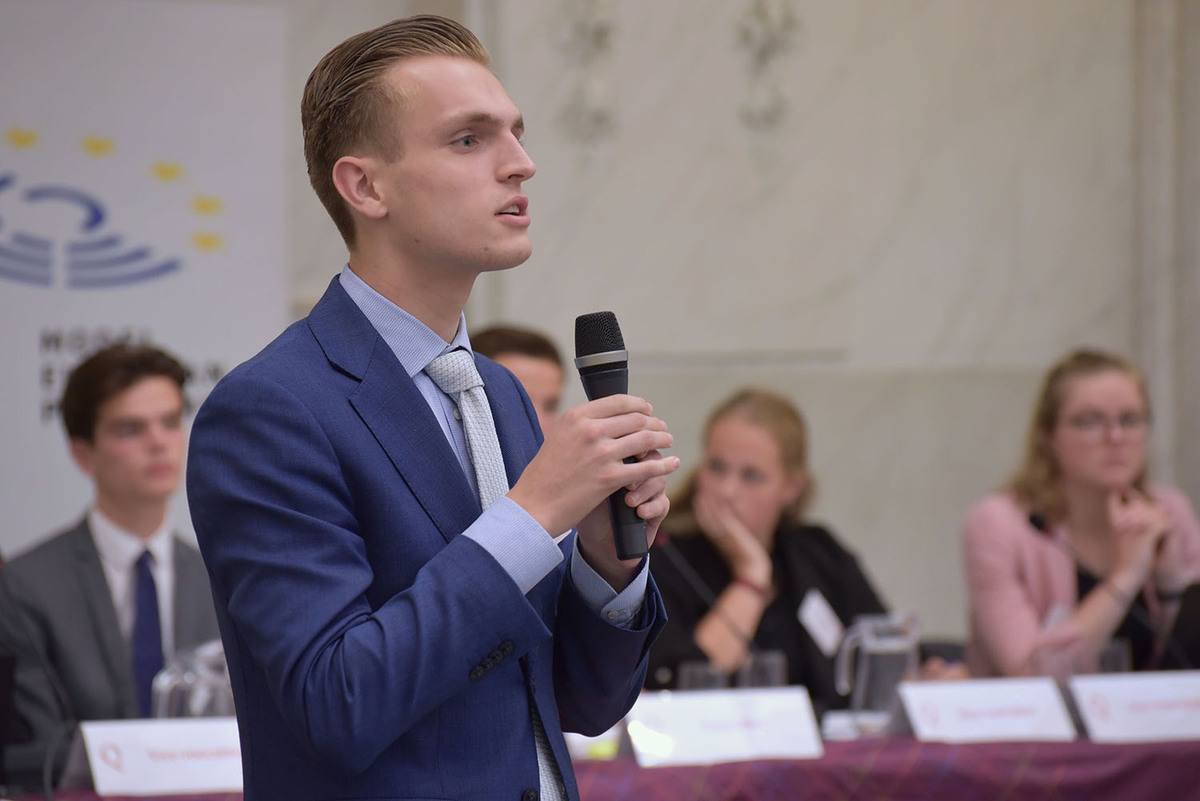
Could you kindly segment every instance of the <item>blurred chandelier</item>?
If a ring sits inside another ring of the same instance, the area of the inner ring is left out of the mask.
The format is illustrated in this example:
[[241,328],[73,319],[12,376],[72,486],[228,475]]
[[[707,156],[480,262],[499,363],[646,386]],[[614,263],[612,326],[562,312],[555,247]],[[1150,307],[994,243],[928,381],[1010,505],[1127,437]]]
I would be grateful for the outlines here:
[[787,111],[787,101],[780,87],[776,67],[781,57],[792,50],[800,25],[791,0],[751,0],[739,20],[739,45],[748,56],[747,85],[739,111],[739,115],[744,124],[751,129],[772,129],[780,123]]
[[593,143],[607,137],[615,128],[615,116],[610,99],[608,68],[613,49],[614,23],[610,0],[564,0],[559,7],[560,22],[557,26],[557,44],[565,55],[569,70],[569,87],[567,99],[560,116],[560,121],[565,129],[580,141]]

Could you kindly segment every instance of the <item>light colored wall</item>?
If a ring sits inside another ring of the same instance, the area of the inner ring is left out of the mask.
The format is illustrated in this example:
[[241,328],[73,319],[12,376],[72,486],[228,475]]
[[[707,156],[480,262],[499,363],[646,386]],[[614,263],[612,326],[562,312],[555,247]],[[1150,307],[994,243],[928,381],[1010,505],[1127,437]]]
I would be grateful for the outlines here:
[[[748,86],[747,53],[738,46],[738,27],[751,3],[708,0],[521,1],[487,5],[485,36],[503,81],[527,118],[526,142],[540,169],[529,185],[536,254],[517,270],[483,279],[469,308],[473,322],[506,319],[539,324],[570,349],[574,316],[601,308],[616,311],[632,354],[632,383],[671,424],[686,465],[696,460],[700,422],[711,405],[741,383],[762,383],[787,392],[805,409],[814,432],[813,467],[822,485],[815,513],[851,543],[893,605],[918,611],[931,634],[965,633],[958,536],[961,517],[968,503],[1003,480],[1015,462],[1037,380],[1048,362],[1079,343],[1110,348],[1144,359],[1165,399],[1156,435],[1159,476],[1174,477],[1183,455],[1174,431],[1190,424],[1189,391],[1175,365],[1194,328],[1183,311],[1195,262],[1186,224],[1169,225],[1146,211],[1147,195],[1165,199],[1172,221],[1179,212],[1178,168],[1195,150],[1176,138],[1189,112],[1185,59],[1196,34],[1195,3],[1116,0],[923,0],[813,0],[789,3],[799,16],[800,34],[772,67],[788,111],[774,130],[751,130],[738,119]],[[609,24],[608,50],[587,71],[561,47],[570,7],[590,6]],[[583,84],[611,117],[611,131],[598,137],[571,121],[572,92]]]
[[[920,612],[930,633],[960,635],[965,631],[958,539],[962,511],[1011,470],[1038,377],[1048,361],[1082,342],[1132,353],[1148,365],[1157,402],[1157,472],[1200,492],[1200,429],[1190,411],[1200,394],[1199,372],[1184,346],[1196,339],[1198,186],[1196,78],[1200,15],[1198,0],[817,0],[766,3],[794,8],[801,26],[790,47],[771,66],[788,109],[777,129],[752,131],[738,119],[748,88],[748,53],[738,45],[738,28],[751,0],[468,0],[461,2],[273,0],[289,17],[289,111],[296,108],[305,77],[322,54],[345,36],[406,13],[428,9],[463,19],[481,35],[528,124],[527,143],[540,171],[529,184],[536,255],[515,271],[482,279],[467,311],[474,327],[501,318],[538,325],[570,351],[574,316],[602,308],[616,311],[632,353],[632,383],[672,425],[684,464],[694,464],[706,410],[736,386],[757,382],[788,392],[805,410],[813,431],[813,466],[821,485],[815,513],[854,547],[890,602]],[[344,261],[343,246],[304,177],[297,113],[284,146],[290,165],[289,239],[295,311],[304,312]],[[589,71],[561,47],[570,11],[585,5],[611,23],[608,48]],[[612,132],[597,138],[568,113],[573,91],[581,84],[604,102]],[[583,400],[573,381],[569,399]]]

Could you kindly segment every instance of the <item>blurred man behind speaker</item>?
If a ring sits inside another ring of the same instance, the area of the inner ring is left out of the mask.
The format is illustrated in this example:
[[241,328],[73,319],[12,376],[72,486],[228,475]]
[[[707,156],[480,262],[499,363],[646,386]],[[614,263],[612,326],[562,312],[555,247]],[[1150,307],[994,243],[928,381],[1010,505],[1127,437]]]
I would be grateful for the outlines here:
[[533,404],[544,437],[549,434],[559,413],[564,382],[564,365],[559,350],[551,339],[535,330],[509,325],[493,325],[472,335],[471,342],[475,352],[487,356],[509,370],[515,375]]
[[95,498],[86,514],[73,525],[8,562],[0,572],[0,646],[16,654],[13,709],[3,729],[8,782],[15,786],[41,786],[45,764],[53,763],[52,778],[61,771],[70,730],[77,721],[144,717],[150,714],[150,683],[168,654],[219,637],[207,576],[198,552],[173,536],[167,506],[181,479],[185,446],[183,389],[189,373],[175,357],[147,345],[116,344],[97,351],[71,371],[60,407],[73,461],[94,482]]

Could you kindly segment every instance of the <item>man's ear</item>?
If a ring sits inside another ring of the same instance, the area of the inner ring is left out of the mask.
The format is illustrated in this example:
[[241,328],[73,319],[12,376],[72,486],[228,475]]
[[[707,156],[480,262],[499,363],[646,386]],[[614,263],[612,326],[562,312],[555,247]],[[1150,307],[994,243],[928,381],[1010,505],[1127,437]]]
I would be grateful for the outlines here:
[[74,462],[84,474],[90,477],[94,477],[93,466],[93,456],[94,450],[91,442],[80,437],[70,438],[70,453]]
[[333,182],[339,193],[352,210],[370,219],[380,219],[386,216],[388,210],[374,184],[376,160],[368,157],[343,156],[335,164],[332,172]]

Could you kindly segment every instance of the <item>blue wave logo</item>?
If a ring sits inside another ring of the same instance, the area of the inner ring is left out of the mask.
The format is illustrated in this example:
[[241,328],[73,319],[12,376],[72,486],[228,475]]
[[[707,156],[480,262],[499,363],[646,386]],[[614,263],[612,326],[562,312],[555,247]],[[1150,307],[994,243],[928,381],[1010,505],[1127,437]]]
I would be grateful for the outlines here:
[[[211,229],[195,230],[195,220],[184,213],[187,207],[197,217],[210,218],[223,213],[223,201],[212,195],[188,193],[183,165],[176,161],[158,160],[130,183],[128,160],[116,158],[117,144],[111,137],[86,136],[64,154],[63,141],[47,142],[37,130],[10,126],[0,138],[0,144],[10,147],[17,166],[0,164],[0,280],[36,287],[87,290],[127,287],[161,279],[184,270],[187,260],[162,242],[189,247],[201,255],[224,249],[225,237]],[[141,209],[135,218],[145,222],[152,217],[157,246],[124,234],[114,222],[114,203],[128,215],[131,209]],[[107,186],[117,191],[105,193],[108,202],[88,187]],[[159,198],[153,208],[157,215],[146,215],[146,197]],[[53,179],[51,175],[71,176],[67,181]],[[39,175],[37,180],[21,180],[27,175]],[[124,193],[127,201],[112,200]]]
[[21,204],[57,204],[80,215],[78,233],[64,242],[56,242],[51,239],[7,226],[0,218],[0,278],[32,285],[49,287],[54,285],[56,261],[65,268],[65,285],[71,288],[90,289],[125,286],[159,278],[181,269],[182,259],[158,256],[150,246],[126,245],[122,236],[106,232],[107,211],[99,199],[82,190],[62,185],[35,185],[22,191],[16,188],[16,176],[0,175],[0,192],[18,190]]

